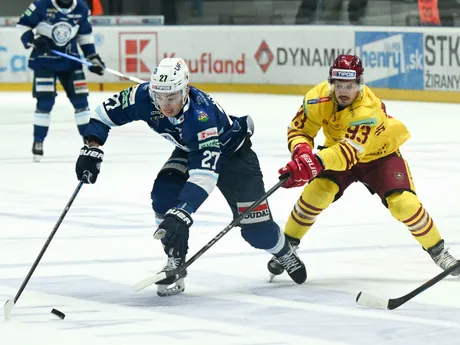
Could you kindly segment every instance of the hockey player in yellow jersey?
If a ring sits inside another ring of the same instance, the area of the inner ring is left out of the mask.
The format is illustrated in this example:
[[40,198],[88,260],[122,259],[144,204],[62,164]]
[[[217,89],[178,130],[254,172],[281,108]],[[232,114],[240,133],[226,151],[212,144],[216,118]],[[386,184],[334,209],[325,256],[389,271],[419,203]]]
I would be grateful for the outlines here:
[[[294,246],[298,246],[302,238],[313,225],[319,214],[333,202],[339,199],[347,187],[354,182],[362,182],[372,194],[376,193],[394,218],[406,225],[412,235],[428,253],[437,265],[445,270],[457,263],[456,259],[449,253],[433,220],[421,203],[416,193],[408,165],[401,155],[398,148],[410,138],[410,133],[403,123],[387,114],[384,103],[363,83],[363,68],[360,58],[354,55],[339,55],[330,68],[328,80],[317,85],[306,94],[302,104],[288,128],[288,147],[292,154],[292,160],[283,168],[279,170],[280,174],[292,174],[283,187],[288,188],[305,186],[289,217],[284,231],[287,238]],[[325,144],[318,153],[313,154],[314,140],[321,127],[325,137]],[[276,275],[283,273],[283,267],[273,258],[267,263],[272,279]],[[453,271],[453,275],[460,275],[460,269]]]

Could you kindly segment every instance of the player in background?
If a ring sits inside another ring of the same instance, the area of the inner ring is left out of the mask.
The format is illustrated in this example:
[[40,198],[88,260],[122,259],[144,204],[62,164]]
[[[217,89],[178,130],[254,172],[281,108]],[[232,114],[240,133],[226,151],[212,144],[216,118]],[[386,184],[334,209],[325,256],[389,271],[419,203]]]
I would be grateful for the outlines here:
[[33,48],[27,65],[34,71],[33,84],[33,97],[37,99],[36,109],[34,115],[34,140],[32,150],[35,161],[39,162],[43,155],[43,143],[47,135],[50,123],[50,114],[55,102],[56,92],[56,78],[58,78],[75,110],[75,119],[79,132],[83,136],[90,117],[90,113],[88,105],[88,87],[82,67],[79,62],[61,57],[52,53],[51,49],[79,57],[77,44],[80,46],[85,56],[94,66],[89,67],[90,71],[99,75],[103,75],[105,65],[96,52],[92,32],[90,12],[84,0],[37,0],[28,7],[21,17],[17,25],[23,32],[21,40],[26,49]]
[[[300,241],[313,225],[321,212],[338,199],[350,184],[358,181],[364,184],[372,194],[376,193],[395,219],[405,224],[412,235],[428,253],[436,264],[444,270],[455,264],[456,260],[447,250],[435,223],[418,198],[407,162],[402,158],[399,148],[411,136],[403,123],[387,114],[384,103],[363,83],[363,67],[360,59],[354,55],[339,55],[329,70],[329,78],[312,89],[305,95],[303,103],[288,128],[288,146],[292,154],[292,161],[279,171],[280,175],[290,171],[292,177],[285,183],[284,188],[299,187],[307,184],[289,216],[284,232],[294,247],[298,246]],[[324,148],[315,155],[312,151],[314,144],[314,139],[321,127],[325,136]],[[272,278],[282,273],[283,269],[275,257],[267,264]],[[452,274],[459,276],[460,269]]]
[[[189,230],[193,223],[192,214],[197,211],[217,185],[231,209],[235,218],[265,193],[264,185],[257,155],[251,148],[251,137],[254,131],[254,124],[249,116],[238,117],[230,116],[206,93],[190,85],[189,70],[184,60],[177,58],[164,58],[152,74],[151,81],[131,87],[108,99],[93,112],[85,136],[90,145],[82,148],[76,164],[77,177],[81,181],[84,171],[90,171],[89,183],[96,182],[103,156],[100,147],[106,142],[110,129],[138,120],[144,121],[156,132],[176,146],[155,179],[151,193],[152,205],[158,225],[153,237],[162,241],[167,258],[163,271],[175,269],[184,263],[188,249]],[[239,223],[242,236],[253,248],[263,249],[277,257],[278,261],[296,283],[301,284],[306,280],[306,268],[272,218],[267,199]],[[165,296],[183,292],[186,273],[176,283],[158,285],[158,295]]]

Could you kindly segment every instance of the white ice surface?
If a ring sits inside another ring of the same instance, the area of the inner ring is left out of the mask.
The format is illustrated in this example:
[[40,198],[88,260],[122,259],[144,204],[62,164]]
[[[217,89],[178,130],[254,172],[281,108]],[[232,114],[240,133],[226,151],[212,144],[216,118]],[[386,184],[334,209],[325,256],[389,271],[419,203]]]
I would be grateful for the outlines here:
[[[152,239],[154,219],[150,204],[150,191],[156,174],[173,149],[172,145],[154,133],[142,122],[113,130],[104,148],[105,158],[97,184],[84,186],[15,308],[10,321],[0,321],[0,344],[137,344],[201,344],[262,345],[310,344],[317,345],[460,344],[460,279],[448,278],[395,311],[368,310],[355,305],[356,294],[362,290],[386,298],[401,296],[437,274],[439,270],[402,224],[395,221],[377,198],[360,185],[352,185],[342,199],[325,211],[303,241],[299,252],[307,265],[309,277],[305,284],[297,286],[285,274],[268,284],[266,266],[269,255],[251,248],[235,228],[206,254],[190,267],[184,294],[168,298],[157,297],[154,287],[135,294],[132,284],[160,269],[164,262],[161,244]],[[14,296],[51,231],[77,184],[74,171],[75,161],[82,143],[73,120],[73,108],[62,93],[57,98],[43,160],[39,164],[31,162],[32,116],[35,106],[29,93],[0,93],[0,301]],[[409,162],[420,198],[440,229],[453,254],[460,256],[460,214],[458,198],[460,194],[460,105],[425,103],[387,102],[388,112],[404,121],[412,133],[412,139],[403,146],[402,153]],[[214,94],[215,99],[232,115],[251,114],[257,124],[252,146],[259,155],[267,189],[277,182],[277,169],[289,161],[285,129],[303,97],[293,96]],[[231,221],[231,213],[219,191],[215,190],[196,215],[190,241],[190,253],[194,253]],[[275,219],[282,227],[302,189],[277,191],[269,200]],[[111,94],[93,93],[89,100],[93,108]],[[50,317],[52,307],[67,314],[63,321]]]

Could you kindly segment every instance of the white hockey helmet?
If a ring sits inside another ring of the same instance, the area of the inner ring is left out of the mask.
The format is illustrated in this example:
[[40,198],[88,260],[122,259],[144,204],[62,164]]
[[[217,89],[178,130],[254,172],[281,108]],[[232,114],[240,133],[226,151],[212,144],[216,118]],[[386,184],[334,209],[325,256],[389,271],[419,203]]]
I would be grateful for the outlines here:
[[164,58],[154,70],[151,76],[149,87],[149,92],[152,99],[156,106],[158,107],[156,99],[156,94],[170,94],[180,92],[182,99],[182,104],[184,104],[188,96],[190,83],[189,70],[185,61],[180,58]]

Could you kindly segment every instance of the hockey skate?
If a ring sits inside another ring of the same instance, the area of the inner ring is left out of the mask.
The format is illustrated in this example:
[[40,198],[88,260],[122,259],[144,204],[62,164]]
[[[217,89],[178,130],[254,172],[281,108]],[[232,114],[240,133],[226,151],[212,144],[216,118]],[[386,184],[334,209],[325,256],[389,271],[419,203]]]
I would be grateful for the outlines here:
[[[279,261],[276,256],[273,256],[267,264],[267,268],[270,273],[269,282],[273,280],[275,276],[280,275],[284,272],[284,268]],[[286,241],[288,241],[294,250],[298,250],[297,249],[301,241],[295,238],[285,235]]]
[[[187,275],[187,271],[184,271],[176,281],[176,275],[163,282],[166,284],[157,284],[157,292],[158,296],[163,297],[175,295],[179,294],[183,292],[185,288],[185,284],[184,279]],[[170,271],[179,267],[185,262],[185,258],[169,256],[161,272],[165,272]]]
[[34,142],[33,145],[32,149],[33,157],[34,162],[39,162],[43,156],[43,142]]
[[[445,270],[456,264],[458,261],[448,252],[448,248],[445,248],[444,244],[444,240],[442,240],[432,247],[427,250],[434,262],[441,268]],[[460,268],[453,271],[451,275],[456,276],[460,276]]]
[[270,277],[269,281],[271,282],[276,275],[279,275],[286,271],[293,281],[298,284],[301,284],[305,282],[307,277],[306,267],[296,252],[297,246],[293,246],[289,241],[288,245],[289,247],[288,252],[283,255],[279,256],[274,256],[269,262],[267,266],[270,273]]

